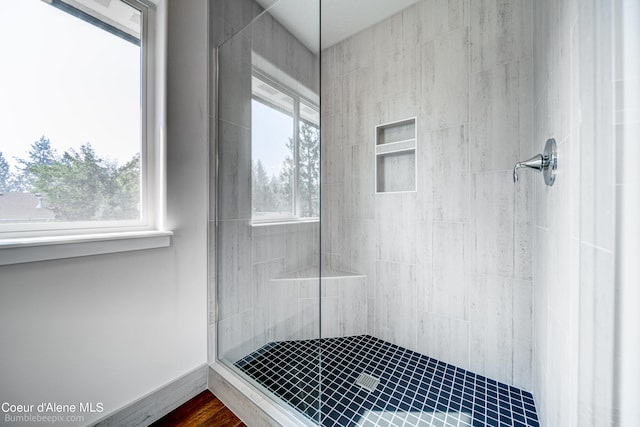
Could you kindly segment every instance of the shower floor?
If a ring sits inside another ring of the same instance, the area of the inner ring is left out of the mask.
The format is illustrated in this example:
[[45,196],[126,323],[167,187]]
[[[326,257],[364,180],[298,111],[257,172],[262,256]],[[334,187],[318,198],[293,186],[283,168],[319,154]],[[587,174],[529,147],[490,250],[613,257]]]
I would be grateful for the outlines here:
[[[327,427],[342,426],[432,426],[444,427],[462,426],[481,427],[490,426],[540,427],[532,395],[525,391],[512,387],[367,335],[347,337],[270,343],[237,362],[236,366],[256,381],[313,421]],[[358,385],[362,373],[368,375],[365,382]]]

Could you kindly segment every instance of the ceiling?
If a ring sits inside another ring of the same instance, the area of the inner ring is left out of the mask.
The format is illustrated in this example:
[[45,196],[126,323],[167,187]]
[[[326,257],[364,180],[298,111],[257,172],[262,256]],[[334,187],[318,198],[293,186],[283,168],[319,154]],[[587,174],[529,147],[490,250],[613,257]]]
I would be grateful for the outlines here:
[[[368,27],[373,25],[417,2],[419,0],[322,0],[322,49],[329,47]],[[318,36],[319,32],[318,17],[319,0],[279,0],[274,4],[274,0],[256,0],[264,7],[269,9],[269,13],[285,27],[314,53],[318,52]]]

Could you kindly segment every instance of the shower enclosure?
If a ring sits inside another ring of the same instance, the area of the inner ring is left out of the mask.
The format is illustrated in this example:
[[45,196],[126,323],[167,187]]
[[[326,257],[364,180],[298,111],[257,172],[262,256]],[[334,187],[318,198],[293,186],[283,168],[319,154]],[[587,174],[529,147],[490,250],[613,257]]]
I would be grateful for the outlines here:
[[[587,220],[607,221],[579,214],[593,208],[571,194],[591,187],[580,167],[609,152],[587,151],[592,141],[573,142],[584,126],[576,110],[586,115],[595,104],[584,100],[585,87],[596,88],[603,114],[614,92],[591,72],[588,55],[593,46],[575,41],[594,19],[607,29],[606,7],[590,1],[578,8],[570,0],[558,22],[552,3],[440,0],[378,2],[366,11],[367,2],[321,0],[213,0],[211,4],[211,35],[217,79],[212,100],[215,111],[215,216],[210,336],[212,358],[232,375],[235,386],[258,408],[275,404],[280,414],[259,419],[261,423],[335,426],[380,425],[532,426],[574,425],[581,407],[576,397],[563,401],[553,393],[578,396],[578,386],[611,374],[592,360],[585,361],[578,356],[610,335],[589,326],[592,318],[613,313],[611,305],[593,306],[596,295],[580,286],[587,256],[594,256]],[[514,185],[514,165],[541,152],[547,139],[557,139],[557,178],[553,187],[547,187],[541,175],[522,171]],[[609,203],[605,186],[594,193],[594,198]],[[603,359],[610,357],[605,344],[594,351]],[[558,51],[549,33],[561,39]],[[582,405],[597,396],[581,396]],[[600,45],[602,57],[612,53]]]

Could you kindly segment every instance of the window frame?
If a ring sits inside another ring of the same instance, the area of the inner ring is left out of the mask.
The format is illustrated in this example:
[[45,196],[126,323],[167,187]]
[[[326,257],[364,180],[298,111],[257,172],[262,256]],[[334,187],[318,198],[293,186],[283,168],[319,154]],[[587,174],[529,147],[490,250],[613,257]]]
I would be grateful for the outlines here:
[[[141,12],[140,43],[140,69],[141,79],[140,102],[140,220],[45,222],[0,224],[0,265],[124,251],[169,246],[172,233],[166,229],[166,178],[164,130],[166,117],[165,85],[166,75],[166,0],[151,1],[147,0],[118,0]],[[78,19],[83,19],[76,15],[69,14]],[[100,242],[98,246],[91,243]]]
[[[303,217],[299,216],[300,208],[300,199],[299,195],[300,191],[299,167],[300,163],[299,149],[300,131],[299,127],[301,122],[309,122],[300,117],[300,104],[303,103],[309,107],[315,109],[320,116],[320,107],[309,98],[281,83],[254,65],[252,68],[252,77],[257,79],[270,86],[293,99],[293,157],[295,166],[293,170],[292,199],[293,197],[292,205],[293,211],[291,216],[283,217],[271,217],[256,219],[253,215],[253,196],[251,200],[251,224],[257,226],[262,225],[290,223],[319,222],[319,215],[314,217]],[[252,90],[251,98],[252,102],[256,101],[268,106],[268,101],[262,100],[255,96]],[[250,162],[253,164],[253,155]],[[317,126],[320,130],[319,122]]]

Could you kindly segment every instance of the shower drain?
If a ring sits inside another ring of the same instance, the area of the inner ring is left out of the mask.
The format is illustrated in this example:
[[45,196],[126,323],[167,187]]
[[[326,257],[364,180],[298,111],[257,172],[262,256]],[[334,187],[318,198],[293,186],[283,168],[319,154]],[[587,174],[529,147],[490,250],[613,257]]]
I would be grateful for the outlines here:
[[365,373],[361,373],[357,379],[356,384],[361,387],[370,392],[373,392],[376,388],[380,381],[378,378],[372,376]]

